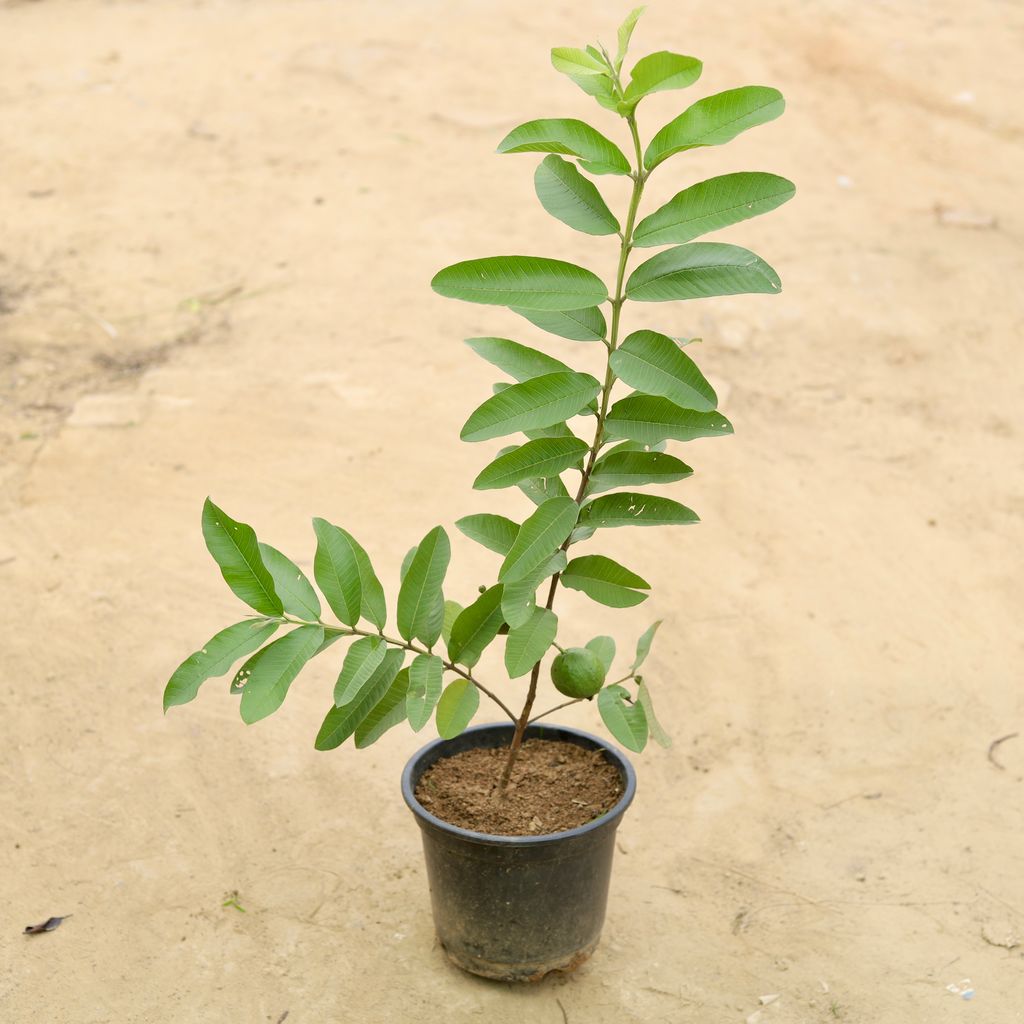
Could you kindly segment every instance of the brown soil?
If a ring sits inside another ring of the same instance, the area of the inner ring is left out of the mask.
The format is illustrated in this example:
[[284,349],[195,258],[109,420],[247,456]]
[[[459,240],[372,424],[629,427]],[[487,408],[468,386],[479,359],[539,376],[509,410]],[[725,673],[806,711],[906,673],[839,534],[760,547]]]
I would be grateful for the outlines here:
[[424,773],[416,787],[416,797],[432,814],[460,828],[497,835],[532,835],[556,833],[584,825],[610,810],[623,792],[619,771],[598,751],[590,751],[571,743],[547,740],[527,740],[521,748],[504,799],[498,796],[498,783],[507,757],[507,748],[469,750],[440,760]]

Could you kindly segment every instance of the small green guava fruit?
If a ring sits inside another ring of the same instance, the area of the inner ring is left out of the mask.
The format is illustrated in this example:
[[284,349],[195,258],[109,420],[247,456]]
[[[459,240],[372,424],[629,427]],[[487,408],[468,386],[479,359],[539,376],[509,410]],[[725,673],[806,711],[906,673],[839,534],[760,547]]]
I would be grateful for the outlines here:
[[605,678],[605,668],[599,657],[590,649],[577,647],[568,649],[556,656],[551,665],[551,678],[557,690],[566,696],[573,698],[591,698],[602,688]]

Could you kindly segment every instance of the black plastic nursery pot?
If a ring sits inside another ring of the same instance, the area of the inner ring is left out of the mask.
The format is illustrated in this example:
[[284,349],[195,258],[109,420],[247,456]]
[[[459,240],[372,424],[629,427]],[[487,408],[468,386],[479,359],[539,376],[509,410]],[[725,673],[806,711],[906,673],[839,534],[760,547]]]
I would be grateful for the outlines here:
[[421,829],[436,932],[449,958],[463,970],[488,978],[506,981],[536,981],[553,971],[572,971],[592,954],[599,941],[606,907],[617,828],[637,788],[634,769],[625,756],[593,735],[571,728],[540,725],[527,727],[526,737],[569,742],[590,750],[600,749],[620,773],[624,791],[616,804],[605,814],[581,827],[547,835],[507,836],[475,832],[451,825],[430,813],[416,800],[415,789],[423,773],[439,759],[474,748],[508,747],[514,729],[510,723],[474,726],[452,740],[436,740],[423,748],[408,761],[402,776],[402,793]]

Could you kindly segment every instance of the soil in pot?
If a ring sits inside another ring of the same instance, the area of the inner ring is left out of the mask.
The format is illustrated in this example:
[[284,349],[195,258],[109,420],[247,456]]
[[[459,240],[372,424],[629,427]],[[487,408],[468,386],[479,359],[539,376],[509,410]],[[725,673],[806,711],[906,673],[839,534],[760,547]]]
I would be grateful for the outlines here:
[[498,795],[499,780],[508,754],[507,748],[475,748],[441,759],[424,773],[415,790],[416,799],[432,814],[457,827],[493,835],[535,835],[555,833],[583,826],[611,809],[624,792],[620,771],[605,759],[602,750],[591,751],[573,743],[529,738],[522,745],[504,797]]

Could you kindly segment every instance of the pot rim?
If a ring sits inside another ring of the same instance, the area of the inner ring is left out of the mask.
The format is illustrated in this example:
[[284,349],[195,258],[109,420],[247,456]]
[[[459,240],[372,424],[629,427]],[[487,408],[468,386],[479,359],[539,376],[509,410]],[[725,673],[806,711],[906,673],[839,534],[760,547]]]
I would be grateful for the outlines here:
[[[603,739],[585,731],[568,726],[539,724],[528,726],[525,737],[544,733],[568,735],[582,739],[604,751],[609,760],[618,768],[623,778],[624,788],[619,800],[607,811],[593,820],[573,829],[538,835],[500,835],[470,830],[454,825],[432,814],[415,798],[415,786],[426,767],[422,770],[414,781],[413,776],[422,761],[436,749],[468,735],[495,730],[511,732],[515,727],[512,723],[494,722],[472,726],[450,740],[438,738],[425,745],[409,758],[402,773],[401,784],[403,798],[422,827],[429,825],[435,829],[469,842],[498,846],[539,846],[570,840],[609,825],[616,825],[634,798],[636,789],[636,774],[631,762],[619,749]],[[431,763],[441,758],[439,754]],[[558,739],[557,735],[546,738]]]

